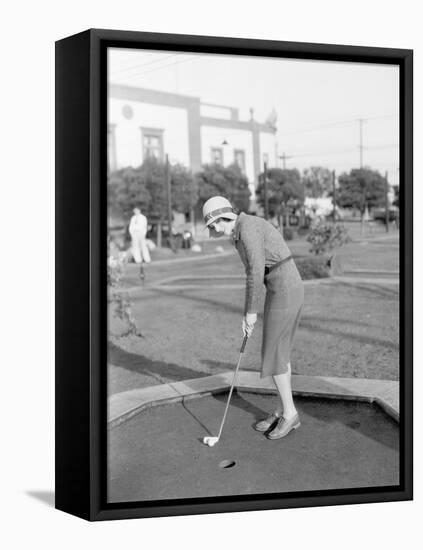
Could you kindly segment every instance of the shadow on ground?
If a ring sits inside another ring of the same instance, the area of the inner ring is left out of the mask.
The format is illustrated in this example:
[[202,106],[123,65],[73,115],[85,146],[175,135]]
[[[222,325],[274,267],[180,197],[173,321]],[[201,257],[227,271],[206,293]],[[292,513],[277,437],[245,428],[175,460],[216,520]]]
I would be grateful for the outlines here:
[[[108,497],[110,502],[250,494],[391,486],[399,484],[399,427],[375,406],[367,403],[298,397],[296,401],[302,423],[301,428],[282,440],[270,441],[261,433],[251,429],[252,423],[274,408],[276,396],[243,393],[234,393],[220,442],[211,449],[203,444],[203,437],[208,434],[217,435],[223,414],[228,393],[191,400],[183,405],[173,404],[149,409],[129,420],[110,433],[108,452]],[[234,462],[234,467],[227,470],[221,467],[222,461],[229,459]]]
[[[398,447],[397,440],[388,438],[383,431],[378,432],[370,422],[366,421],[368,417],[379,417],[384,419],[382,420],[397,428],[396,422],[383,413],[377,405],[354,401],[335,399],[297,397],[295,400],[306,414],[327,425],[327,429],[330,430],[330,425],[336,423],[341,423],[345,426],[358,432],[362,435],[370,438],[387,447],[394,449]],[[252,393],[249,400],[249,394],[245,392],[235,392],[236,398],[231,401],[231,405],[238,408],[254,417],[253,425],[275,409],[279,399],[277,395],[271,396],[267,396],[268,410],[264,410],[256,405],[251,398]],[[213,395],[214,399],[222,403],[226,404],[229,392]],[[334,409],[342,413],[334,416],[331,404],[335,405]],[[358,421],[360,414],[362,418]]]
[[54,507],[55,505],[55,492],[53,491],[26,491],[26,494],[31,497],[37,500],[50,507]]
[[201,377],[209,375],[206,373],[202,373],[176,364],[153,360],[141,355],[129,352],[119,347],[114,342],[108,341],[108,362],[114,365],[136,373],[149,376],[157,380],[162,383],[172,381],[172,382]]
[[[307,415],[326,425],[329,432],[335,424],[341,424],[382,445],[385,447],[396,450],[398,449],[398,439],[383,430],[377,430],[374,426],[374,422],[389,425],[393,430],[397,430],[398,424],[381,410],[378,405],[352,400],[353,401],[337,399],[331,400],[323,398],[311,398],[297,397],[295,401],[299,402],[302,409]],[[340,414],[334,415],[332,409],[337,408]],[[330,407],[333,402],[334,407]]]
[[[341,337],[364,344],[374,344],[389,348],[389,349],[398,350],[398,343],[374,337],[370,337],[362,334],[356,334],[342,330],[329,328],[322,325],[322,323],[334,322],[339,326],[341,320],[331,318],[326,316],[322,317],[303,315],[300,321],[300,328],[312,331]],[[197,296],[192,296],[185,294],[184,299],[205,304],[221,309],[222,314],[226,312],[237,313],[241,315],[243,310],[239,307],[213,299]],[[397,292],[374,285],[358,285],[358,287],[371,293],[384,298],[388,296],[395,296]],[[172,292],[155,290],[155,293],[162,295],[176,295]],[[334,286],[340,285],[356,288],[356,284],[341,283],[335,282]],[[352,326],[365,325],[365,323],[353,321]],[[348,325],[348,320],[343,319],[342,322]]]
[[[235,391],[236,398],[231,402],[231,406],[235,406],[249,414],[254,417],[254,421],[252,425],[256,423],[257,421],[263,419],[271,410],[267,411],[262,408],[255,405],[252,401],[245,398],[242,393]],[[228,393],[224,394],[216,394],[213,396],[217,401],[227,403]],[[267,398],[272,400],[272,404],[276,404],[277,396],[273,397]]]
[[[398,342],[383,339],[375,337],[371,337],[360,334],[356,334],[323,326],[324,323],[329,321],[326,317],[308,316],[303,316],[300,321],[300,327],[309,331],[341,337],[349,340],[358,342],[362,344],[378,345],[389,349],[396,350],[398,349]],[[355,322],[350,325],[355,326],[359,324]]]
[[362,290],[376,297],[381,299],[385,299],[390,297],[395,298],[399,295],[399,288],[393,288],[385,286],[381,286],[380,284],[365,283],[341,281],[338,280],[332,284],[336,287],[355,289]]
[[[234,369],[235,365],[233,362],[228,362],[216,361],[208,359],[203,359],[202,358],[201,363],[205,365],[209,368],[215,373],[219,373],[218,369],[223,369],[226,373],[226,371],[230,371]],[[244,370],[253,370],[247,368]]]

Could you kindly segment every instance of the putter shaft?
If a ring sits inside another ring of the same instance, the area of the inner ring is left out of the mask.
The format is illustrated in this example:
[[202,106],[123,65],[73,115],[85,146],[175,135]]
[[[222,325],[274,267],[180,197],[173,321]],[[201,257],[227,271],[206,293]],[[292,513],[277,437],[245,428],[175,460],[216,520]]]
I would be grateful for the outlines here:
[[225,409],[224,415],[222,420],[217,438],[219,441],[223,428],[228,410],[235,382],[238,370],[241,363],[242,358],[248,338],[246,334],[243,340],[237,365],[234,373],[230,390],[228,398]]

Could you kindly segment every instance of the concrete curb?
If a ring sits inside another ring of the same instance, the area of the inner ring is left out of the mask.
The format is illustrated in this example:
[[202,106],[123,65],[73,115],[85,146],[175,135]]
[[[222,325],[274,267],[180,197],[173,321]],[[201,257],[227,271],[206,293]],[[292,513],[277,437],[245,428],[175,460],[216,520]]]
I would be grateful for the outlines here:
[[168,265],[176,263],[180,263],[196,261],[207,260],[218,257],[222,257],[229,256],[235,253],[235,249],[232,250],[227,250],[222,252],[206,253],[208,254],[199,253],[195,253],[199,255],[179,257],[180,258],[174,257],[167,259],[166,258],[160,259],[153,259],[151,265]]
[[[172,276],[161,280],[156,283],[144,286],[135,286],[123,288],[125,292],[153,291],[158,289],[162,291],[189,290],[197,290],[205,288],[203,284],[201,284],[201,280],[212,278],[209,276],[197,276],[194,278],[200,282],[196,284],[177,284],[183,277],[176,277]],[[399,280],[391,278],[359,277],[340,276],[335,276],[304,280],[303,283],[306,286],[329,284],[340,282],[351,284],[358,284],[395,285],[399,285]],[[217,284],[212,287],[209,286],[208,289],[223,290],[237,290],[245,288],[245,277],[236,275],[214,276],[213,279],[217,281],[220,279],[233,279],[234,283],[230,284]],[[243,282],[235,282],[238,280]]]
[[[228,390],[232,382],[233,372],[229,371],[221,374],[154,386],[122,392],[111,396],[108,401],[108,427],[112,428],[122,423],[136,415],[146,408],[224,392]],[[292,386],[294,395],[363,401],[378,404],[390,417],[399,422],[399,382],[393,381],[370,379],[327,377],[297,375],[292,375]],[[256,393],[275,394],[276,390],[270,377],[261,379],[258,372],[244,371],[239,371],[236,385],[237,389]]]
[[367,269],[349,269],[345,271],[348,273],[355,274],[366,273],[378,275],[384,276],[382,275],[393,276],[399,276],[400,273],[399,270],[389,270],[371,269],[365,268]]
[[353,239],[352,242],[355,243],[366,243],[364,244],[382,242],[392,240],[397,240],[399,243],[399,232],[398,231],[394,232],[389,232],[389,233],[369,235]]
[[399,285],[399,279],[391,277],[380,278],[374,277],[367,277],[351,276],[344,275],[340,276],[336,276],[332,277],[333,281],[349,283],[353,284],[360,283],[368,284],[385,285]]

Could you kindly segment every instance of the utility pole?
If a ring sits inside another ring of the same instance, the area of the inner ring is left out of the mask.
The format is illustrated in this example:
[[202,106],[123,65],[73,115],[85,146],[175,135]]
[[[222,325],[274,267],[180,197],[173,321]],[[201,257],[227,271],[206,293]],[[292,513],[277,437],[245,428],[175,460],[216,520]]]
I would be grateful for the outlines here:
[[363,119],[359,119],[360,135],[360,142],[359,146],[360,154],[360,169],[364,168],[363,167],[363,124],[364,120]]
[[170,172],[168,154],[166,154],[165,171],[166,182],[167,196],[167,205],[169,240],[170,247],[173,252],[175,252],[173,240],[172,227],[172,220],[171,197],[171,189]]
[[332,176],[333,196],[333,221],[335,224],[336,220],[336,174],[334,169],[332,172]]
[[284,153],[278,157],[281,158],[283,162],[283,168],[285,171],[286,167],[286,160],[292,158],[292,156],[287,156],[286,153]]
[[268,201],[268,197],[267,176],[267,162],[264,162],[264,211],[265,219],[268,220],[269,216]]
[[390,216],[389,207],[389,199],[388,195],[389,191],[388,174],[386,171],[385,176],[385,220],[386,232],[389,232],[389,214]]

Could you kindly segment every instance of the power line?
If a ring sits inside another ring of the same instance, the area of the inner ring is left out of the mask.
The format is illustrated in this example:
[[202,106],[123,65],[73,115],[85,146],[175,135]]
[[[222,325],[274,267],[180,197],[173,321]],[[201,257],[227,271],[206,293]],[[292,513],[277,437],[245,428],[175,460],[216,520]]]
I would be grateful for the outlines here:
[[371,149],[371,150],[376,149],[381,149],[394,148],[398,148],[400,144],[396,143],[392,143],[394,144],[390,144],[380,145],[367,147],[363,148],[366,150]]
[[374,120],[392,118],[399,117],[399,113],[394,113],[390,115],[379,115],[368,117],[367,116],[364,120],[368,121],[369,120]]
[[[364,144],[363,129],[364,123],[373,120],[392,118],[398,115],[394,114],[389,115],[376,115],[365,118],[352,119],[352,120],[329,124],[323,125],[319,128],[337,126],[355,123],[359,123],[359,142],[358,146],[359,154],[359,167],[362,168],[363,166],[363,154],[365,150],[389,148],[390,147],[398,147],[398,144],[392,144],[382,145],[370,147],[365,147]],[[351,150],[347,151],[338,152],[318,153],[310,153],[295,155],[293,156],[307,156],[326,155],[330,156],[336,154],[342,154],[353,151]],[[313,129],[316,130],[317,126]],[[352,149],[355,151],[357,149]]]
[[158,59],[156,59],[152,60],[145,63],[137,63],[137,65],[135,65],[118,70],[111,73],[113,76],[129,71],[142,68],[146,66],[154,65],[155,64],[160,63],[176,56],[178,56],[181,54],[172,54]]
[[363,119],[358,119],[360,131],[360,141],[359,145],[360,155],[360,163],[359,165],[361,169],[363,166]]
[[[304,157],[326,155],[324,156],[344,154],[352,152],[356,152],[357,148],[350,148],[345,150],[333,151],[319,151],[304,153],[295,154],[288,156],[284,155],[285,158],[297,158]],[[400,146],[396,143],[391,144],[387,144],[367,147],[363,147],[364,150],[368,150],[388,148],[395,148]]]
[[[330,122],[297,130],[286,132],[277,132],[281,135],[290,135],[301,134],[316,131],[327,128],[350,125],[357,122],[357,118],[352,119],[348,119],[341,121]],[[392,114],[371,116],[364,118],[358,119],[364,122],[372,120],[385,119],[394,118],[399,116],[396,112]]]
[[187,59],[183,59],[178,62],[170,63],[159,67],[155,67],[149,70],[139,72],[129,76],[129,78],[134,78],[160,70],[170,67],[173,67],[177,65],[198,59],[198,57],[197,56],[193,56]]
[[332,151],[314,152],[302,154],[293,155],[289,158],[298,158],[314,156],[327,156],[340,155],[352,152],[356,152],[356,148],[349,148],[351,149],[347,149],[338,151]]
[[284,153],[278,157],[283,160],[283,169],[286,169],[286,160],[289,159],[294,158],[293,156],[289,155],[289,156]]
[[337,122],[327,123],[297,130],[286,132],[280,132],[280,135],[290,135],[301,134],[316,131],[321,129],[334,127],[338,126],[342,126],[349,125],[356,121],[356,119],[352,119],[354,120],[346,120]]

